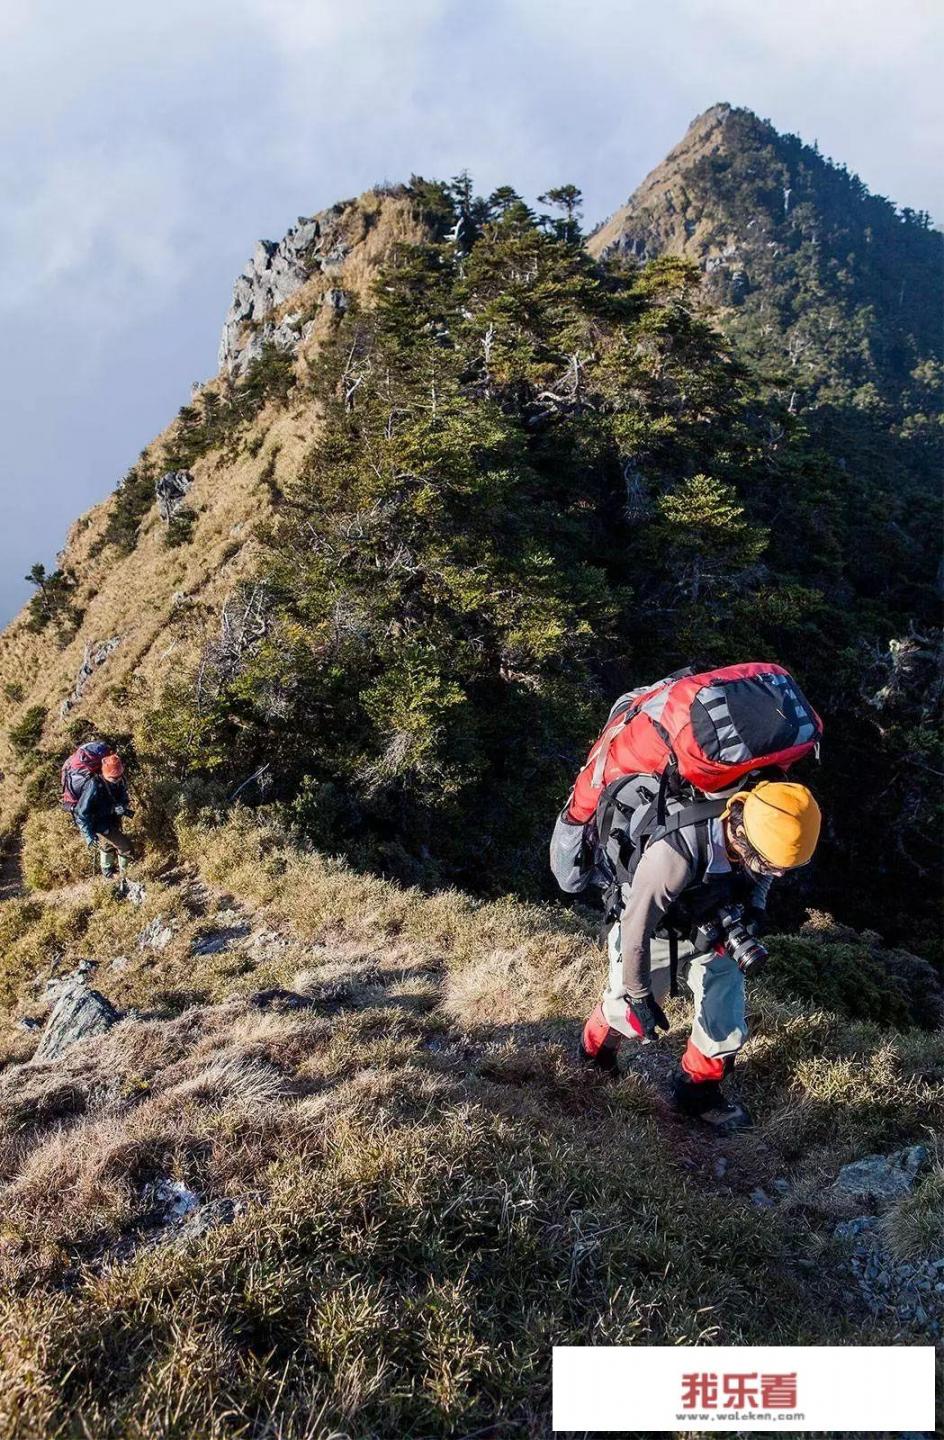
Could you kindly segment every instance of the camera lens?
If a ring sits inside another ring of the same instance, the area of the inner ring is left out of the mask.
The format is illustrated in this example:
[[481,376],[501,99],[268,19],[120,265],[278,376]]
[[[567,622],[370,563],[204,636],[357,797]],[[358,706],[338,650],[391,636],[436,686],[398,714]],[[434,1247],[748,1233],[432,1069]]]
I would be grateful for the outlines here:
[[753,936],[745,928],[739,921],[728,929],[725,940],[725,948],[744,973],[757,973],[766,962],[768,955],[766,948]]

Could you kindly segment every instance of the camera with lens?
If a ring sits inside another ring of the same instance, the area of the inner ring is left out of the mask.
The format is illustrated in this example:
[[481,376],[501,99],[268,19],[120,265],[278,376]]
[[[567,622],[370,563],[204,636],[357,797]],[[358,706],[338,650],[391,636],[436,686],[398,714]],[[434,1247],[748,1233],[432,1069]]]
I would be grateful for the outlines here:
[[704,953],[722,946],[746,976],[759,974],[768,960],[768,951],[746,927],[743,908],[732,903],[721,907],[697,928],[694,939],[696,953]]

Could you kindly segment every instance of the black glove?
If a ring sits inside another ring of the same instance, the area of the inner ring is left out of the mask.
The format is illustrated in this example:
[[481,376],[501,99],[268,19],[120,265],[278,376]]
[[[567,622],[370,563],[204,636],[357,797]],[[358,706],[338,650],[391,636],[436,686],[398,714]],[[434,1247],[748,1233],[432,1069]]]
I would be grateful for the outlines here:
[[625,997],[627,1002],[627,1020],[631,1027],[641,1038],[650,1039],[655,1035],[657,1029],[670,1030],[669,1022],[660,1006],[651,994],[640,998]]
[[766,910],[755,906],[750,906],[745,910],[744,919],[745,927],[752,936],[759,938],[769,933],[770,925]]

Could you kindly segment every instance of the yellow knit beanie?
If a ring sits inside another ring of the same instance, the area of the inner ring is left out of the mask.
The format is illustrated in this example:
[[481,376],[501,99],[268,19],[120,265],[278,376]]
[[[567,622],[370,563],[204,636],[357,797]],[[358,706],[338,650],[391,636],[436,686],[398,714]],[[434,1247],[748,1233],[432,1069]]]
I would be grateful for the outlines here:
[[772,865],[779,868],[791,868],[804,865],[811,859],[818,841],[821,825],[821,811],[812,793],[802,784],[791,782],[764,781],[750,791],[740,792],[729,800],[726,815],[734,801],[743,800],[743,826],[750,844]]

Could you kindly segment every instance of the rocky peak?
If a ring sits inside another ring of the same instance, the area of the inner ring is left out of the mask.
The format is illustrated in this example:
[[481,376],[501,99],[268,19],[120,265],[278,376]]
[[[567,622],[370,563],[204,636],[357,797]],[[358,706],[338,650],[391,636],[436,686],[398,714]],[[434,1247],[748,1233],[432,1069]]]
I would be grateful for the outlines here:
[[328,274],[342,264],[350,248],[345,236],[344,218],[356,201],[337,204],[310,217],[300,217],[280,241],[261,240],[235,283],[232,302],[224,324],[219,351],[219,369],[235,376],[244,370],[251,360],[260,356],[265,343],[273,343],[285,349],[294,348],[302,337],[304,327],[303,316],[285,311],[286,304],[316,273]]
[[644,262],[664,255],[690,258],[705,272],[707,296],[722,309],[726,329],[748,359],[791,381],[791,406],[855,396],[860,407],[905,405],[917,361],[940,353],[941,239],[926,214],[897,209],[888,199],[871,194],[860,179],[793,134],[783,134],[749,110],[718,103],[694,120],[681,140],[627,200],[589,239],[588,248],[595,257],[622,255]]
[[696,217],[699,201],[690,191],[689,177],[702,159],[747,146],[759,146],[777,138],[775,129],[750,111],[719,102],[692,120],[683,138],[656,168],[649,173],[626,203],[592,234],[587,245],[595,256],[624,252],[646,260],[663,253],[697,253],[694,258],[705,259],[698,244],[693,245],[701,216]]

